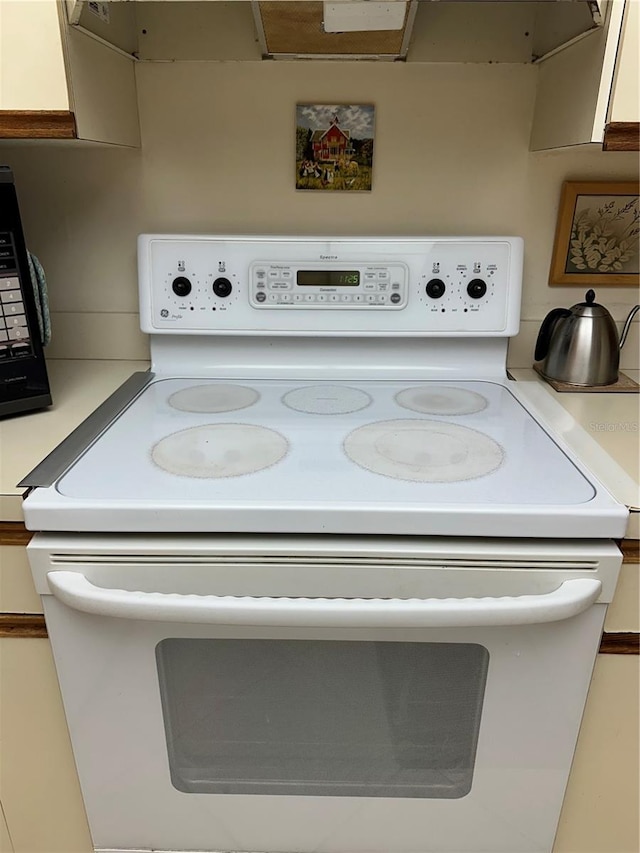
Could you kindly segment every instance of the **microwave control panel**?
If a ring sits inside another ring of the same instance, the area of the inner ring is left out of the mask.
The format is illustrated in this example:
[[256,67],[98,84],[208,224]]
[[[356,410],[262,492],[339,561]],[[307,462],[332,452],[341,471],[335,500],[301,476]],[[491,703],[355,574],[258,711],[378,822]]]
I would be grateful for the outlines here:
[[141,325],[143,332],[191,334],[286,334],[365,335],[510,336],[518,332],[522,278],[522,239],[515,237],[454,238],[271,238],[140,235],[138,246]]

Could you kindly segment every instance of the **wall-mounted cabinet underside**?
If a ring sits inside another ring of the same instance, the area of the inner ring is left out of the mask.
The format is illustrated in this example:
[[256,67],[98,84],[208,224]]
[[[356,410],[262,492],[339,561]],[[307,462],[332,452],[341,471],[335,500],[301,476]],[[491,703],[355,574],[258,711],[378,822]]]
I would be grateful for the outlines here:
[[[531,62],[559,46],[596,28],[602,2],[546,0],[472,0],[468,2],[418,0],[415,17],[411,27],[407,62]],[[146,0],[142,2],[116,2],[88,4],[85,0],[67,0],[77,25],[143,60],[261,60],[262,51],[251,2],[244,0],[193,2],[189,0]],[[347,55],[357,57],[359,50],[371,58],[378,45],[380,54],[388,56],[393,48],[399,49],[402,39],[387,33],[374,40],[372,48],[362,33],[354,33],[352,40],[342,39],[335,43],[334,34],[322,32],[322,2],[259,2],[274,34],[272,55],[286,54],[288,58],[317,56],[341,58]],[[301,14],[306,22],[304,27],[298,26]]]

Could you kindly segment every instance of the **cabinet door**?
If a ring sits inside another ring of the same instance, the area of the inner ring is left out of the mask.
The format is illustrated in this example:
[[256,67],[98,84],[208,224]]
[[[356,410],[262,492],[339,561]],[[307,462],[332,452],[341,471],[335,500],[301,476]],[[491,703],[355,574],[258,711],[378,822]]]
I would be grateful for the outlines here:
[[92,853],[93,847],[88,830],[48,639],[2,637],[0,641],[0,703],[2,710],[2,737],[0,741],[0,796],[12,845],[8,850],[18,853]]
[[636,853],[640,849],[639,778],[638,766],[639,744],[638,724],[640,667],[638,655],[599,655],[596,665],[578,742],[553,853]]
[[36,0],[26,3],[21,0],[4,0],[0,4],[0,110],[25,110],[36,111],[47,110],[68,111],[70,107],[57,7],[54,0]]
[[42,605],[39,597],[35,590],[32,578],[25,547],[5,544],[0,544],[0,613],[42,613]]
[[132,147],[140,146],[134,58],[103,40],[70,26],[67,19],[67,6],[52,0],[0,0],[0,138],[75,138]]
[[[135,60],[86,33],[69,26],[65,21],[62,28],[64,53],[71,86],[71,108],[74,112],[77,126],[77,137],[82,139],[132,147],[140,146],[140,140],[135,73]],[[65,7],[60,7],[63,15]]]
[[609,0],[604,26],[543,59],[539,64],[539,75],[530,149],[539,150],[589,143],[603,143],[605,139],[605,128],[610,121],[614,76],[621,91],[638,84],[631,79],[638,76],[638,56],[630,54],[624,65],[617,65],[619,45],[625,12],[637,4],[628,0]]
[[616,68],[609,119],[611,123],[640,121],[640,96],[639,73],[640,41],[640,2],[627,2],[625,12],[621,39]]

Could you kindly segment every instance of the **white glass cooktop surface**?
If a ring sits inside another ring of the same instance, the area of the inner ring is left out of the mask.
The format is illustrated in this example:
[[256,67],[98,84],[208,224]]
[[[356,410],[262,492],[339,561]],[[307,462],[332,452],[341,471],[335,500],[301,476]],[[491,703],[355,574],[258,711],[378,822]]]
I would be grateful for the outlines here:
[[414,382],[368,381],[339,383],[262,381],[225,382],[220,380],[160,379],[151,383],[60,479],[56,489],[64,496],[92,501],[124,498],[153,505],[181,505],[191,502],[221,501],[254,506],[278,503],[419,504],[530,505],[575,505],[591,501],[595,489],[505,387],[494,382]]

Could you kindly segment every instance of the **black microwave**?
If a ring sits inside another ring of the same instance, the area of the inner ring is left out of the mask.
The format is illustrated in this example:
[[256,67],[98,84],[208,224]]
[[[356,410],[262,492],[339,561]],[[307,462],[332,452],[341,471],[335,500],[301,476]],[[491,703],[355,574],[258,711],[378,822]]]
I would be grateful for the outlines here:
[[12,171],[8,166],[0,166],[0,418],[48,406],[52,403],[41,339],[36,304]]

